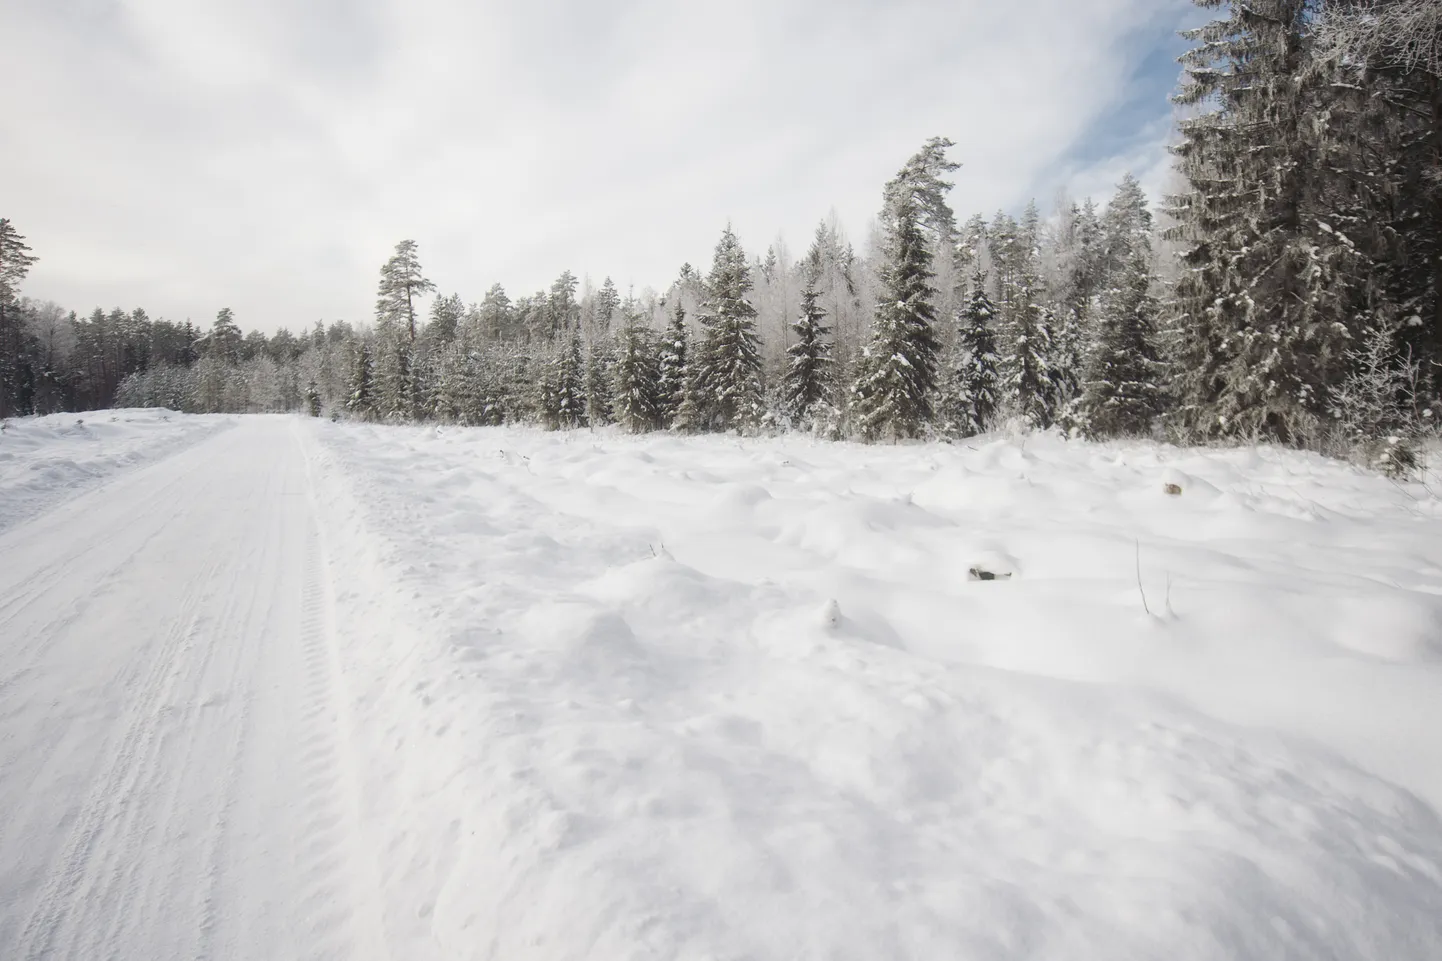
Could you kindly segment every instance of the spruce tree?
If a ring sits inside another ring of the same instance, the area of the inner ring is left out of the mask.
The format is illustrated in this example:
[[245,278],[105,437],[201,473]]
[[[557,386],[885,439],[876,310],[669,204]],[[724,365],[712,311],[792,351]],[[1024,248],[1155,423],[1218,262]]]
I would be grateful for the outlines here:
[[817,302],[819,295],[813,277],[809,277],[801,295],[802,301],[801,313],[791,327],[797,339],[787,351],[789,361],[783,382],[783,402],[787,415],[800,425],[806,423],[819,406],[827,402],[832,395],[834,364],[831,356],[830,329],[825,323],[827,313]]
[[594,328],[592,333],[593,337],[609,338],[615,312],[621,307],[621,298],[610,276],[606,277],[600,290],[596,293],[593,303]]
[[456,338],[466,310],[460,294],[456,293],[446,297],[438,297],[432,302],[429,322],[426,328],[426,333],[429,339],[438,343],[448,343]]
[[986,276],[978,269],[973,276],[970,295],[959,319],[957,344],[947,392],[949,407],[948,425],[950,433],[961,438],[984,433],[992,427],[997,412],[999,383],[998,368],[999,361],[994,328],[996,310],[986,292]]
[[1356,248],[1338,236],[1317,207],[1318,186],[1327,176],[1314,148],[1320,115],[1305,66],[1312,0],[1196,0],[1202,7],[1224,6],[1226,15],[1186,34],[1198,45],[1182,58],[1187,75],[1176,102],[1205,109],[1182,123],[1177,156],[1190,188],[1173,202],[1174,237],[1188,244],[1173,307],[1179,316],[1175,372],[1181,400],[1180,425],[1199,435],[1262,436],[1297,444],[1316,434],[1328,405],[1326,393],[1345,367],[1345,348],[1357,318],[1349,278],[1356,276]]
[[1158,306],[1150,291],[1152,280],[1149,250],[1138,246],[1120,272],[1113,275],[1103,296],[1100,326],[1083,398],[1083,414],[1086,433],[1097,438],[1147,434],[1161,407],[1161,390],[1157,380],[1160,368],[1155,347],[1155,318]]
[[1144,193],[1135,178],[1127,174],[1102,218],[1103,255],[1102,284],[1097,312],[1097,327],[1082,399],[1081,419],[1085,432],[1094,437],[1146,434],[1161,408],[1160,367],[1157,349],[1156,315],[1159,307],[1151,292],[1153,282],[1151,233],[1154,222]]
[[697,409],[694,427],[725,431],[759,425],[764,412],[762,367],[755,325],[756,312],[747,297],[752,284],[744,252],[729,224],[716,247],[711,271],[706,281],[706,298],[701,321],[705,332],[699,355],[696,359],[696,380],[691,398]]
[[375,407],[371,348],[367,341],[363,340],[356,343],[347,394],[346,407],[351,414],[362,419],[369,419],[374,416]]
[[933,393],[936,387],[938,343],[934,332],[935,316],[931,278],[931,254],[921,227],[921,197],[916,191],[897,195],[890,204],[894,221],[889,225],[881,291],[868,347],[860,364],[854,398],[857,426],[866,439],[918,437],[933,419]]
[[373,373],[374,407],[376,415],[386,420],[409,420],[415,416],[415,386],[412,351],[403,331],[384,329],[377,332],[371,358]]
[[586,416],[590,427],[604,426],[613,422],[612,390],[613,358],[611,339],[608,335],[593,338],[587,358],[585,376]]
[[587,422],[587,399],[584,379],[586,370],[583,355],[580,329],[576,327],[572,331],[568,344],[559,357],[555,381],[555,408],[558,425],[564,428],[573,428],[585,426]]
[[1004,214],[997,214],[990,231],[991,248],[997,276],[997,288],[1002,337],[1002,391],[1007,405],[1030,426],[1044,428],[1051,425],[1055,397],[1049,367],[1050,332],[1047,327],[1042,297],[1037,244],[1040,218],[1034,203],[1029,206],[1021,223]]
[[688,373],[687,333],[685,323],[686,311],[678,297],[660,349],[658,386],[659,398],[659,415],[663,426],[672,426],[685,398]]
[[0,418],[29,409],[31,372],[22,360],[25,337],[20,306],[19,290],[30,269],[38,259],[8,219],[0,218]]
[[656,429],[660,419],[661,394],[660,387],[660,359],[650,331],[643,327],[636,313],[628,313],[627,321],[621,333],[619,356],[616,363],[614,408],[616,420],[623,428],[632,433],[639,433]]

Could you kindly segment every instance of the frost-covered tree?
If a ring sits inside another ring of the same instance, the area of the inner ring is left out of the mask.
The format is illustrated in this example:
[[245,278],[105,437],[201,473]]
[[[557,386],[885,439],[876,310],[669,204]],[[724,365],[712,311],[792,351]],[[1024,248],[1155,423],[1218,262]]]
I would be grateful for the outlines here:
[[621,307],[621,299],[613,280],[609,276],[604,279],[601,289],[597,291],[593,300],[593,336],[602,338],[609,337],[615,314]]
[[1103,215],[1104,265],[1095,336],[1085,381],[1081,417],[1086,432],[1094,437],[1146,434],[1161,410],[1162,393],[1156,327],[1158,304],[1151,291],[1154,285],[1152,239],[1153,217],[1139,183],[1128,173]]
[[692,427],[725,431],[758,426],[764,413],[764,399],[759,341],[755,327],[756,312],[747,297],[752,283],[744,252],[729,224],[715,248],[712,268],[706,282],[706,297],[701,318],[704,333],[696,361],[696,377],[691,397],[698,420]]
[[831,356],[830,328],[826,324],[826,311],[817,302],[820,295],[811,278],[801,293],[802,304],[800,313],[792,326],[796,341],[787,349],[788,363],[783,382],[783,401],[787,415],[798,424],[805,424],[816,411],[817,406],[830,402],[834,388],[834,363]]
[[991,255],[996,276],[997,306],[1000,319],[1003,399],[1009,408],[1031,426],[1042,428],[1050,426],[1054,412],[1055,395],[1049,369],[1050,333],[1040,275],[1038,237],[1040,217],[1035,204],[1030,204],[1021,223],[1001,212],[993,219],[989,234]]
[[346,408],[354,416],[364,419],[371,419],[375,414],[375,404],[372,356],[369,343],[364,340],[356,342],[349,381]]
[[1189,244],[1172,306],[1181,317],[1173,374],[1180,393],[1182,427],[1203,435],[1263,436],[1300,443],[1316,433],[1326,408],[1328,386],[1342,374],[1352,310],[1357,248],[1339,237],[1316,205],[1326,164],[1318,164],[1320,120],[1316,90],[1306,70],[1308,25],[1315,14],[1313,0],[1196,0],[1205,7],[1222,7],[1225,15],[1186,34],[1197,44],[1182,60],[1187,74],[1176,102],[1201,111],[1181,122],[1181,142],[1175,149],[1189,188],[1173,200],[1174,238]]
[[635,312],[629,312],[621,334],[616,366],[614,411],[617,423],[629,432],[639,433],[655,429],[659,424],[661,403],[659,357],[651,331],[642,325],[640,317]]
[[555,381],[555,408],[558,427],[571,428],[586,426],[587,421],[587,396],[585,382],[586,368],[583,357],[581,334],[579,327],[574,327],[568,343],[557,362]]
[[857,425],[862,435],[870,439],[918,437],[933,420],[939,344],[936,336],[930,251],[921,226],[924,194],[918,191],[892,193],[889,184],[887,210],[893,219],[888,225],[882,288],[869,344],[860,365],[853,400]]
[[397,244],[393,256],[382,266],[376,308],[376,319],[379,328],[404,334],[407,343],[414,343],[417,332],[417,299],[435,290],[435,285],[424,276],[418,257],[418,244],[413,240],[403,240]]
[[211,331],[206,340],[206,353],[224,364],[235,365],[241,362],[243,354],[243,336],[232,311],[228,306],[219,311]]
[[0,417],[8,416],[28,406],[33,382],[28,367],[21,363],[24,344],[22,313],[20,309],[19,289],[30,269],[38,259],[9,219],[0,218]]
[[614,419],[612,400],[614,359],[610,335],[592,338],[587,358],[585,378],[586,410],[587,421],[592,428],[611,424]]
[[986,276],[978,270],[973,275],[968,301],[958,320],[957,343],[953,352],[946,392],[947,432],[955,436],[966,437],[984,433],[992,427],[998,408],[999,364],[994,327],[996,310],[986,292]]
[[426,328],[427,337],[436,343],[446,343],[455,339],[466,314],[466,307],[459,293],[454,293],[447,297],[438,297],[432,302],[429,322]]
[[679,296],[675,304],[659,350],[659,371],[658,375],[659,415],[663,426],[672,425],[685,398],[688,375],[688,339],[685,321],[686,313]]
[[1100,323],[1083,394],[1083,422],[1089,436],[1104,437],[1146,434],[1161,409],[1162,390],[1159,382],[1160,366],[1155,347],[1156,299],[1151,295],[1152,277],[1149,249],[1139,248],[1131,252],[1129,261],[1110,278],[1103,300]]

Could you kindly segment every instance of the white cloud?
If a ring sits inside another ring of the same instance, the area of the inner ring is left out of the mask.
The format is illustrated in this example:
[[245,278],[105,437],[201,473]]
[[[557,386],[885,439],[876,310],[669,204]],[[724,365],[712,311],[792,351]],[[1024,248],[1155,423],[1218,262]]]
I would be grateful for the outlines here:
[[[0,183],[6,184],[5,211],[41,256],[26,292],[75,305],[144,306],[153,314],[208,323],[220,305],[232,306],[245,326],[303,326],[321,317],[368,318],[378,266],[403,236],[418,239],[429,273],[442,287],[475,299],[498,280],[515,295],[545,286],[562,268],[640,285],[665,285],[683,260],[705,265],[720,227],[730,218],[748,246],[763,247],[780,229],[797,249],[833,207],[856,239],[864,238],[883,184],[926,137],[942,133],[958,141],[955,207],[964,213],[1016,206],[1055,172],[1123,91],[1136,57],[1134,32],[1181,16],[1185,1],[1112,0],[741,1],[724,6],[664,2],[345,0],[22,0],[0,6],[0,27],[29,95],[0,116]],[[1154,161],[1164,130],[1126,156],[1062,174],[1074,186],[1112,174],[1111,166]]]

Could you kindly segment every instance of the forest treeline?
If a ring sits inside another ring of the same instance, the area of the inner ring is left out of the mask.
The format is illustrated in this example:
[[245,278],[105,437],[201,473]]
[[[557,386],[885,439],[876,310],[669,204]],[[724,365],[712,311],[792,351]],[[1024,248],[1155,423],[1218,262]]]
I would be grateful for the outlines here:
[[0,219],[0,415],[121,405],[208,411],[295,411],[377,420],[539,424],[555,430],[615,423],[630,431],[803,430],[838,439],[962,438],[1006,424],[1099,437],[1158,436],[1184,442],[1265,440],[1355,456],[1382,469],[1405,473],[1442,412],[1442,0],[1198,0],[1222,15],[1186,35],[1193,43],[1178,92],[1177,193],[1154,206],[1130,176],[1110,198],[958,220],[946,198],[957,168],[949,138],[932,138],[883,186],[876,235],[860,254],[834,220],[824,221],[799,257],[778,243],[759,256],[748,255],[728,225],[704,271],[686,264],[664,289],[622,293],[609,279],[595,287],[564,270],[548,289],[513,298],[497,283],[477,299],[436,294],[413,241],[402,241],[382,268],[375,313],[369,324],[319,323],[310,331],[244,334],[227,308],[204,330],[118,309],[82,315],[19,295],[34,254],[11,223]]

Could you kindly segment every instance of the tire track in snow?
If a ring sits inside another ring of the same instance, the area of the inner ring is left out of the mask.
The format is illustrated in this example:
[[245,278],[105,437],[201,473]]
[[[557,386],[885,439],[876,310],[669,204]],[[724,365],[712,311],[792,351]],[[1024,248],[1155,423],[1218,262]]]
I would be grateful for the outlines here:
[[[180,520],[164,512],[173,499],[173,493],[189,480],[190,472],[184,471],[148,496],[146,510],[122,513],[120,523],[103,525],[85,545],[63,551],[52,560],[37,566],[16,585],[0,585],[5,600],[0,600],[0,638],[23,638],[20,648],[9,655],[20,665],[0,678],[0,698],[18,680],[33,670],[52,638],[83,617],[97,600],[103,597],[126,570],[131,559],[142,552],[166,528],[166,521]],[[112,544],[130,539],[135,531],[147,524],[154,525],[134,546],[124,552],[124,561],[110,564],[97,573],[88,573],[84,566],[88,558],[90,544]],[[25,623],[21,618],[40,601],[58,591],[68,595],[76,578],[93,579],[94,587],[73,603],[55,605],[59,612],[39,622]],[[14,532],[0,533],[0,556],[8,549],[20,551],[12,542]],[[28,528],[21,528],[27,538],[31,532]]]
[[24,961],[37,961],[46,957],[94,881],[92,859],[103,834],[123,816],[161,733],[164,704],[183,670],[185,654],[194,645],[199,619],[196,612],[212,587],[218,561],[190,584],[170,629],[159,645],[139,653],[132,676],[124,685],[129,698],[121,737],[108,752],[109,762],[91,783],[60,856],[21,931],[16,956]]
[[308,889],[301,906],[313,920],[312,943],[301,957],[322,959],[389,959],[384,920],[384,904],[375,857],[362,828],[360,777],[352,746],[354,729],[346,697],[335,628],[334,603],[325,548],[320,528],[314,476],[303,436],[297,430],[295,438],[304,466],[307,505],[311,518],[305,535],[301,651],[308,702],[304,714],[306,735],[298,746],[305,795],[301,863]]
[[[140,939],[155,956],[213,958],[206,945],[213,923],[214,876],[228,809],[239,773],[237,763],[249,719],[248,706],[255,649],[265,634],[253,629],[257,609],[265,613],[263,582],[237,576],[246,569],[270,570],[278,559],[275,522],[266,525],[269,536],[258,548],[226,565],[222,581],[231,588],[222,594],[211,588],[206,597],[222,597],[219,609],[207,609],[197,620],[197,647],[175,687],[175,700],[160,707],[166,736],[147,762],[147,771],[110,835],[123,842],[107,848],[97,862],[98,881],[67,926],[71,939],[53,953],[59,958],[97,958]],[[166,914],[193,896],[196,903],[196,925],[182,933],[166,926]],[[240,710],[215,710],[217,702],[203,698],[213,677],[240,699]],[[264,498],[254,495],[250,504],[236,504],[238,516],[253,516]],[[163,945],[171,954],[161,955],[156,936],[181,934],[184,943]],[[183,877],[199,878],[195,890],[177,890]],[[156,872],[152,859],[167,859],[170,870]],[[204,833],[196,832],[196,818],[204,819]],[[184,870],[201,864],[199,874]],[[220,564],[208,576],[215,582]]]

